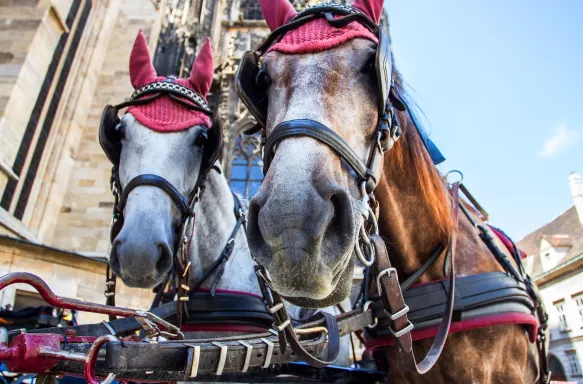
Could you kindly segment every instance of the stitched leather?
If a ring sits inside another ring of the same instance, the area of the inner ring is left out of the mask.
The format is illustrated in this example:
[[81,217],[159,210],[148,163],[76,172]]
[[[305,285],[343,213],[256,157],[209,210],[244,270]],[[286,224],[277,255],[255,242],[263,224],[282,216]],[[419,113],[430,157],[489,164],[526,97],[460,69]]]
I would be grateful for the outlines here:
[[368,168],[339,135],[324,125],[316,121],[307,119],[298,119],[283,122],[276,126],[267,139],[264,152],[264,175],[268,170],[274,155],[276,145],[286,138],[302,136],[312,138],[320,142],[325,144],[343,159],[354,171],[357,175],[359,179],[366,179]]

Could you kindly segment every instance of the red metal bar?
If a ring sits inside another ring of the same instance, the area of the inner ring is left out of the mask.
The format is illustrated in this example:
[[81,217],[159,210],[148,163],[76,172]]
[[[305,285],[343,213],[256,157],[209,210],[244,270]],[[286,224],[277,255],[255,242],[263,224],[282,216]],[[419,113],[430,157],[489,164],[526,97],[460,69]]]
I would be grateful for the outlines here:
[[53,368],[60,359],[48,351],[59,352],[63,338],[61,335],[53,334],[19,334],[12,339],[10,347],[6,349],[6,344],[2,342],[2,348],[6,352],[11,350],[10,356],[3,356],[2,360],[4,360],[9,371],[14,372],[41,373]]
[[35,288],[45,301],[51,305],[62,308],[116,316],[127,317],[136,316],[143,317],[143,313],[139,313],[134,310],[126,308],[109,306],[100,304],[83,302],[83,301],[61,297],[56,295],[42,279],[35,275],[23,272],[15,272],[0,277],[0,290],[12,284],[21,283],[27,284]]
[[93,344],[88,352],[86,356],[84,367],[84,371],[85,379],[88,384],[108,384],[112,382],[115,378],[115,374],[109,373],[106,379],[102,383],[97,379],[95,375],[95,365],[98,355],[100,349],[102,345],[108,342],[118,342],[118,339],[111,335],[106,335],[98,338]]

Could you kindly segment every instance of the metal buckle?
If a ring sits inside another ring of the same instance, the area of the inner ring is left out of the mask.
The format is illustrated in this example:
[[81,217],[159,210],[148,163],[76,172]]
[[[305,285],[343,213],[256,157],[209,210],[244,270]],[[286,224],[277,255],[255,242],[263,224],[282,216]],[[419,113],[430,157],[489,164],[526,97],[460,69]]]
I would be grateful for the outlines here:
[[414,326],[408,319],[408,324],[406,327],[399,331],[395,331],[391,326],[389,326],[389,330],[391,333],[396,339],[399,338],[405,334],[410,332],[414,327]]
[[388,268],[378,273],[376,280],[377,280],[377,285],[378,293],[380,294],[382,293],[381,286],[380,278],[384,275],[388,275],[388,278],[390,278],[392,273],[394,273],[396,277],[397,276],[398,276],[396,269],[391,267],[392,268]]
[[222,344],[218,342],[212,342],[213,345],[218,347],[219,349],[220,347],[220,355],[217,367],[215,374],[218,376],[222,375],[225,364],[228,351],[228,346]]
[[253,346],[250,344],[242,340],[237,341],[246,348],[246,354],[243,366],[241,370],[242,373],[248,372],[247,371],[249,367],[252,354]]
[[393,314],[389,313],[389,318],[394,321],[401,317],[405,315],[409,312],[409,307],[405,304],[404,308]]
[[[374,323],[369,325],[367,325],[367,328],[371,329],[375,328],[378,324],[378,320],[375,316],[374,321]],[[369,308],[369,307],[372,302],[373,301],[368,301],[364,304],[363,308],[363,312],[366,312]]]
[[273,352],[274,347],[274,343],[269,340],[265,338],[261,338],[261,342],[262,341],[267,345],[267,349],[265,361],[263,367],[264,368],[268,368],[270,364]]

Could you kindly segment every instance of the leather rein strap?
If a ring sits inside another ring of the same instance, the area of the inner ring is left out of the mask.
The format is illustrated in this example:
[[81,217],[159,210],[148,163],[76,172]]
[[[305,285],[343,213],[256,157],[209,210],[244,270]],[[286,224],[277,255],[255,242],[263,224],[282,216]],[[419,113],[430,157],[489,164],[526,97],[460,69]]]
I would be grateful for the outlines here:
[[398,281],[396,269],[391,266],[385,243],[379,235],[372,235],[371,239],[375,245],[376,253],[374,268],[376,272],[376,278],[379,283],[380,293],[385,307],[393,324],[389,329],[395,338],[401,352],[401,361],[405,369],[422,374],[428,372],[436,363],[444,347],[449,331],[453,316],[455,289],[455,255],[457,240],[458,212],[459,202],[459,183],[455,182],[451,188],[451,195],[453,206],[453,217],[455,225],[446,256],[445,264],[449,266],[449,286],[445,312],[439,327],[438,332],[428,353],[420,363],[416,362],[413,349],[411,331],[414,325],[408,320],[407,315],[409,308],[405,303],[401,288]]

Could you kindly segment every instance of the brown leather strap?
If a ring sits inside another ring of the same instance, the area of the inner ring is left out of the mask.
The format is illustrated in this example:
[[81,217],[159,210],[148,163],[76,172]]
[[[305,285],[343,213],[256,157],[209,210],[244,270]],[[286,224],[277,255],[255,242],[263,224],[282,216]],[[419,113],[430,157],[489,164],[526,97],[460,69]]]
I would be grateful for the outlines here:
[[339,328],[336,317],[330,314],[322,312],[324,324],[320,325],[326,328],[326,344],[327,344],[325,360],[318,358],[303,347],[295,331],[288,313],[281,297],[278,293],[270,289],[264,275],[262,267],[257,266],[257,275],[260,288],[266,301],[268,310],[274,314],[274,327],[277,331],[279,340],[280,352],[284,353],[288,344],[298,357],[303,361],[315,367],[322,368],[333,363],[336,359],[339,353],[340,346],[339,337],[340,339]]
[[[115,302],[116,286],[117,276],[113,272],[108,261],[106,268],[106,279],[105,286],[106,288],[104,294],[106,298],[106,305],[115,306]],[[113,321],[117,319],[117,316],[113,315],[109,315],[109,321]]]
[[436,363],[444,347],[452,320],[455,290],[455,254],[457,239],[458,213],[459,201],[458,202],[459,183],[454,183],[451,189],[453,208],[454,228],[445,262],[449,266],[450,274],[448,294],[445,312],[433,343],[428,353],[421,362],[417,363],[413,352],[411,332],[413,326],[407,317],[408,308],[405,304],[402,292],[400,287],[396,270],[391,265],[385,244],[381,237],[377,235],[371,236],[376,252],[375,269],[377,280],[380,284],[381,295],[385,308],[389,312],[392,323],[390,330],[396,340],[401,352],[401,362],[407,370],[423,374],[429,371]]

